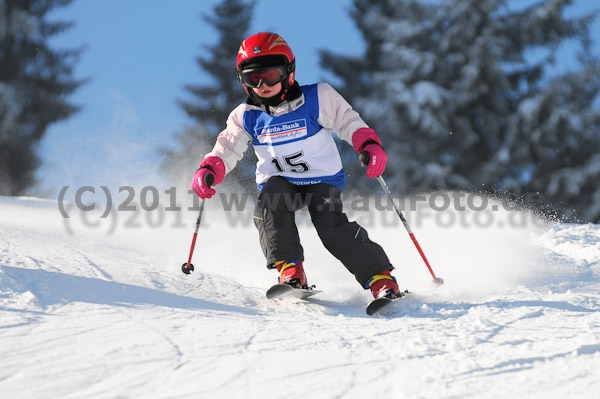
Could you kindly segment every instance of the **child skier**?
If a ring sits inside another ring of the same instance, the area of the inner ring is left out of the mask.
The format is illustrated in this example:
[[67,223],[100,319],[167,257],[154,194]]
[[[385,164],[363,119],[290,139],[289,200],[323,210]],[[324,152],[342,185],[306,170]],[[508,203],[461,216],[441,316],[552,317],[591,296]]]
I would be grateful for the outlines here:
[[247,100],[232,111],[228,118],[225,130],[220,133],[213,149],[203,160],[193,178],[192,189],[201,198],[210,198],[216,193],[209,182],[219,184],[243,156],[251,142],[257,156],[256,183],[261,191],[254,212],[254,220],[269,269],[278,269],[280,283],[307,288],[307,280],[303,267],[304,256],[295,221],[295,211],[306,205],[319,236],[324,245],[354,276],[364,289],[370,289],[374,297],[394,298],[400,295],[398,285],[390,273],[393,268],[383,249],[369,238],[366,231],[355,222],[350,222],[342,209],[341,193],[345,186],[345,176],[337,147],[330,131],[335,131],[341,139],[351,144],[357,153],[367,152],[370,158],[366,175],[372,178],[381,175],[385,168],[387,157],[377,135],[330,85],[323,83],[301,86],[295,80],[295,60],[292,50],[279,34],[262,32],[249,37],[242,42],[237,57],[237,76],[249,96]]

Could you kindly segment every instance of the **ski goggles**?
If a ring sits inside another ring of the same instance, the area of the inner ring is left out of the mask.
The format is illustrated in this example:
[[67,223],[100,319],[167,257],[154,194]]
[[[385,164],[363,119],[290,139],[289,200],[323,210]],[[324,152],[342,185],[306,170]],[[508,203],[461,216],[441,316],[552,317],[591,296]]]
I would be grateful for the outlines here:
[[286,76],[285,69],[283,66],[278,65],[276,66],[272,66],[248,69],[243,70],[241,73],[242,82],[246,85],[253,88],[259,88],[264,83],[269,86],[272,86],[284,80]]

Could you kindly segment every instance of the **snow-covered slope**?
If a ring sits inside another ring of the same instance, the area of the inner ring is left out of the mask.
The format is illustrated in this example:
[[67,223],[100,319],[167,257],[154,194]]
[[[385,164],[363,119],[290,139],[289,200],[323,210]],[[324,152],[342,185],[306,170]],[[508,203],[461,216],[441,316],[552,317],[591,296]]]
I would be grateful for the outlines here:
[[600,226],[592,225],[542,224],[526,213],[493,212],[493,223],[472,212],[457,213],[424,211],[407,216],[436,273],[445,279],[446,285],[437,289],[402,226],[391,215],[375,211],[352,214],[387,251],[402,289],[414,291],[390,317],[367,317],[363,310],[370,297],[321,245],[304,215],[299,219],[309,281],[325,291],[310,301],[266,300],[263,292],[276,280],[275,272],[266,270],[251,221],[251,209],[240,213],[206,209],[194,257],[196,272],[186,277],[178,268],[186,260],[196,213],[183,211],[178,221],[146,219],[143,214],[134,220],[119,213],[105,219],[73,213],[68,220],[61,218],[56,202],[25,198],[0,198],[0,396],[4,398],[379,398],[597,398],[600,391]]

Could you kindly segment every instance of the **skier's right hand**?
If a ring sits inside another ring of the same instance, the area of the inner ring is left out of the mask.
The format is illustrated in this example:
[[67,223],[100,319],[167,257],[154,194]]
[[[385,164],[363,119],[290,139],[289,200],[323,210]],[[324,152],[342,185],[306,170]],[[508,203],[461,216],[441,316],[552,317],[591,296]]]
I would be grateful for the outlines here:
[[225,167],[222,159],[216,156],[209,156],[203,160],[199,168],[194,175],[191,185],[192,190],[202,199],[210,198],[217,192],[211,187],[222,182],[225,176]]

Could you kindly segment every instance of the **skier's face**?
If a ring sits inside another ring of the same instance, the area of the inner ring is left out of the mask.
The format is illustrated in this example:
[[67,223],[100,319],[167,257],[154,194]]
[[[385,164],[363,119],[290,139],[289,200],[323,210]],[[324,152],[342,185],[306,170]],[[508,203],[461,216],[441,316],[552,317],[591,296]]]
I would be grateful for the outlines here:
[[257,96],[264,98],[269,98],[273,97],[279,93],[282,89],[282,83],[280,82],[272,86],[268,86],[267,84],[263,82],[259,88],[252,88],[252,89]]

